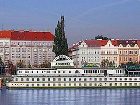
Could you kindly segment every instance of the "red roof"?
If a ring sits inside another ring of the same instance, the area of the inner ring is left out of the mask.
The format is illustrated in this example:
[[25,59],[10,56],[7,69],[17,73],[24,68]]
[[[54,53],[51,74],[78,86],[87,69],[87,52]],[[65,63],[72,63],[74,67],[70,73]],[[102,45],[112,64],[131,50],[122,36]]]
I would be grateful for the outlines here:
[[11,35],[12,31],[11,30],[3,31],[5,30],[1,31],[0,32],[0,38],[11,38]]
[[39,32],[25,31],[0,31],[0,35],[1,33],[0,38],[7,38],[7,37],[11,39],[12,40],[22,40],[37,41],[53,41],[54,39],[54,35],[49,32]]
[[[97,40],[91,39],[93,40],[87,40],[83,41],[89,46],[87,47],[98,47],[105,46],[109,40]],[[118,44],[117,40],[111,40],[112,45],[117,46]]]

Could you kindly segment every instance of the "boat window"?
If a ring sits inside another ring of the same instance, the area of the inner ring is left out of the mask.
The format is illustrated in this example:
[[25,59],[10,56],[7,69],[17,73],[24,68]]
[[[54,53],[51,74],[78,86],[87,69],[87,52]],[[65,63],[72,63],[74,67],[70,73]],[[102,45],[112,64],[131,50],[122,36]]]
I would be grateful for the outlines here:
[[92,86],[92,83],[90,83],[89,86]]
[[87,86],[86,82],[85,84],[84,82],[84,86]]
[[37,81],[39,81],[39,78],[37,78]]
[[23,78],[21,78],[21,81],[23,81]]
[[66,81],[66,78],[64,78],[64,81]]
[[39,84],[36,85],[39,86]]
[[132,80],[132,78],[129,78],[129,80]]
[[95,81],[97,81],[97,78],[94,78]]
[[76,81],[76,78],[74,78],[74,81]]
[[29,78],[26,78],[26,81],[29,81]]
[[68,72],[71,73],[71,71]]
[[105,81],[107,81],[107,78],[104,78]]
[[76,73],[80,73],[77,69],[75,72]]
[[61,81],[61,78],[58,78],[58,81]]
[[42,81],[45,81],[45,78],[42,78]]
[[81,78],[79,78],[79,81],[81,81]]
[[137,78],[134,78],[134,80],[137,80]]
[[18,81],[18,78],[16,78],[16,81]]
[[32,81],[34,81],[34,78],[32,78]]
[[53,78],[53,81],[55,81],[55,78]]
[[48,81],[50,81],[50,78],[48,78]]
[[45,84],[42,84],[42,86],[45,86]]
[[127,86],[127,83],[125,83],[125,86]]
[[85,81],[88,79],[84,78],[84,82]]

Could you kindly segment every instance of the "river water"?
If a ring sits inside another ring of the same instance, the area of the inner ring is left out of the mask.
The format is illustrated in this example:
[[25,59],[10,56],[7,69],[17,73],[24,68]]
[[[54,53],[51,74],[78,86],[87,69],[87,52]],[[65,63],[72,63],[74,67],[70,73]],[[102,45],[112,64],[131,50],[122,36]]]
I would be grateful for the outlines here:
[[140,105],[140,89],[136,88],[137,89],[120,89],[116,88],[118,89],[11,89],[13,90],[4,89],[0,90],[0,105]]

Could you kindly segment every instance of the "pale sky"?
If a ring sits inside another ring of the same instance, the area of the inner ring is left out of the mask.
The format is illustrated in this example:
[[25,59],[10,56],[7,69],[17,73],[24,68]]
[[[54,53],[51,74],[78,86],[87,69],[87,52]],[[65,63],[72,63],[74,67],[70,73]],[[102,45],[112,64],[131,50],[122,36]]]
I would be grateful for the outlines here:
[[100,35],[104,35],[108,37],[114,38],[133,39],[140,39],[140,0],[0,0],[0,28],[7,29],[16,29],[20,30],[24,29],[29,30],[46,31],[50,31],[53,33],[56,26],[57,22],[60,18],[61,14],[65,16],[65,26],[66,36],[68,39],[68,43],[71,44],[76,42],[80,40],[89,39],[94,39],[95,36]]

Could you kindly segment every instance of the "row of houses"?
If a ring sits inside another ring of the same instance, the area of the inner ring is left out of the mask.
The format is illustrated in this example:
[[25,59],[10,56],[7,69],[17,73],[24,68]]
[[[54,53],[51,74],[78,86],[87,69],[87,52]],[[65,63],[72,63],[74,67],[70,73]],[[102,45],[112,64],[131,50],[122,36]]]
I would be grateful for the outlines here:
[[97,40],[91,39],[93,40],[86,40],[80,41],[69,48],[69,53],[70,57],[74,60],[76,68],[77,67],[81,67],[86,63],[92,63],[97,65],[100,66],[102,61],[104,60],[108,60],[109,62],[113,62],[114,64],[114,66],[118,67],[119,65],[128,63],[129,62],[140,63],[140,40],[118,40],[120,39],[114,40],[115,39],[109,40],[103,40],[99,39]]
[[[17,31],[13,30],[2,30],[4,31],[0,31],[0,56],[4,62],[10,61],[14,64],[15,64],[20,61],[22,61],[27,67],[29,64],[33,66],[42,64],[43,62],[47,61],[51,62],[55,57],[55,53],[51,50],[53,49],[54,36],[52,33],[48,32],[24,31],[26,30]],[[139,63],[140,61],[140,40],[103,40],[99,39],[97,40],[91,39],[93,40],[86,40],[80,41],[69,48],[69,55],[74,61],[75,67],[81,67],[85,64],[94,64],[98,66],[100,66],[102,61],[104,60],[108,60],[108,61],[113,63],[117,68],[120,64],[124,64],[128,62],[134,62]]]

